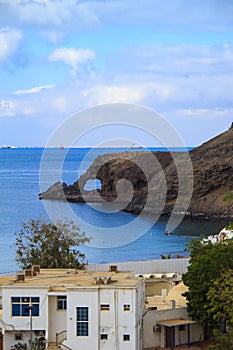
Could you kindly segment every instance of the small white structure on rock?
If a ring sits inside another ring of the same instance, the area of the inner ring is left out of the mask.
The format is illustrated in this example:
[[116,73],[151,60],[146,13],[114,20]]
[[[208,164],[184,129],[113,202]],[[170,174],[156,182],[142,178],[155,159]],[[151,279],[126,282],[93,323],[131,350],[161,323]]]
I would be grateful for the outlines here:
[[210,243],[215,244],[224,241],[228,239],[232,239],[233,237],[233,230],[225,228],[224,228],[216,235],[210,235],[202,240],[203,243],[206,244],[209,242],[212,242]]

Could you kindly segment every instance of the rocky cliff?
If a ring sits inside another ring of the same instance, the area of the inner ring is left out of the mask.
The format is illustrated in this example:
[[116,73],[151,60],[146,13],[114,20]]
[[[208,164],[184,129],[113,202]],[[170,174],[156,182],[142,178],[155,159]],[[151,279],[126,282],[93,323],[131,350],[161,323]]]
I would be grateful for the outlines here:
[[[164,187],[161,188],[161,183],[166,183],[166,200],[163,213],[168,215],[174,207],[176,202],[180,184],[177,168],[177,162],[186,164],[186,155],[182,153],[156,152],[152,152],[127,152],[108,154],[96,158],[86,173],[82,176],[72,185],[68,185],[64,183],[56,183],[45,192],[39,195],[41,199],[67,199],[68,201],[81,202],[118,201],[122,203],[125,211],[131,212],[136,214],[140,213],[144,207],[152,188],[156,196],[164,195]],[[191,201],[189,207],[186,211],[186,215],[193,217],[198,217],[209,218],[213,217],[222,218],[233,218],[233,130],[232,126],[229,130],[214,138],[189,152],[192,163],[194,180]],[[101,189],[96,191],[84,191],[84,187],[87,181],[96,178],[100,180],[101,184]],[[153,198],[150,198],[149,205],[153,206]],[[129,180],[122,183],[119,188],[120,180]],[[185,202],[185,193],[183,193],[183,199]]]

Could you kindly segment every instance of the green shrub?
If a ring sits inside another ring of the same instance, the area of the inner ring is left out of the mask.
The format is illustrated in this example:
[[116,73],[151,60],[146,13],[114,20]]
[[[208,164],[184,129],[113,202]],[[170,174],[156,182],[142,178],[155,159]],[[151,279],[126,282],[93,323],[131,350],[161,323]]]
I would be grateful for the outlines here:
[[223,201],[227,202],[227,204],[231,204],[231,203],[233,200],[233,193],[229,193],[231,194],[228,194],[224,196],[223,197]]

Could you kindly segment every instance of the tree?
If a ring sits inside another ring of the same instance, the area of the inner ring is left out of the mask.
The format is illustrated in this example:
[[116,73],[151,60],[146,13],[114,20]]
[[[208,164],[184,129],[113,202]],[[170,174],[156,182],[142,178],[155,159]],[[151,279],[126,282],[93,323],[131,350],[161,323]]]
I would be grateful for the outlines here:
[[208,312],[210,305],[210,301],[207,296],[210,289],[215,281],[220,277],[223,272],[233,268],[233,239],[215,244],[209,243],[205,245],[199,240],[192,240],[186,249],[190,252],[190,264],[188,268],[188,272],[183,276],[184,283],[189,287],[189,291],[185,293],[188,302],[187,309],[190,316],[204,326],[206,331],[218,328],[217,320]]
[[83,232],[81,234],[79,228],[72,222],[64,222],[58,221],[54,224],[40,219],[34,220],[33,219],[23,223],[20,232],[16,233],[16,261],[20,268],[27,268],[33,265],[39,265],[43,268],[82,268],[84,265],[84,261],[85,255],[78,250],[77,247],[90,241]]
[[217,321],[218,328],[214,330],[218,343],[217,345],[211,347],[212,350],[231,350],[233,343],[233,287],[233,270],[230,269],[229,271],[223,273],[218,279],[214,281],[207,294],[207,299],[209,302],[209,306],[208,313],[213,319]]

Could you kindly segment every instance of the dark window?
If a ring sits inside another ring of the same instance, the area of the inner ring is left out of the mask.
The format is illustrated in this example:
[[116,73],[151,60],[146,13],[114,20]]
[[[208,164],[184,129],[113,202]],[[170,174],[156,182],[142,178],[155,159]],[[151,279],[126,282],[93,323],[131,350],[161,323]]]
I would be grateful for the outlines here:
[[101,340],[107,340],[108,338],[108,334],[101,334],[100,337]]
[[179,327],[179,331],[185,331],[185,325],[180,325]]
[[88,336],[88,317],[88,307],[77,307],[77,336]]
[[101,310],[102,311],[109,311],[110,309],[110,305],[108,304],[101,304],[101,308],[100,306]]
[[32,306],[32,316],[39,316],[39,304],[40,298],[38,297],[13,297],[11,298],[12,312],[12,316],[29,317],[30,315],[29,305],[31,304]]
[[23,334],[21,333],[16,333],[15,336],[15,340],[19,341],[23,340]]
[[65,296],[57,296],[57,310],[66,310],[67,308],[67,297]]
[[128,304],[124,304],[124,311],[130,311],[130,305]]
[[123,337],[123,341],[130,341],[130,335],[128,334],[124,334]]
[[20,304],[12,304],[12,316],[20,316]]

